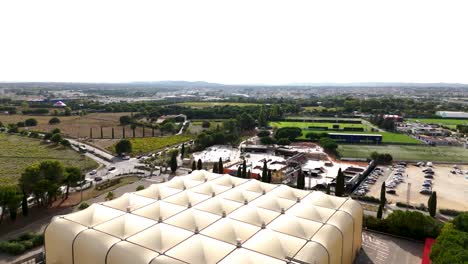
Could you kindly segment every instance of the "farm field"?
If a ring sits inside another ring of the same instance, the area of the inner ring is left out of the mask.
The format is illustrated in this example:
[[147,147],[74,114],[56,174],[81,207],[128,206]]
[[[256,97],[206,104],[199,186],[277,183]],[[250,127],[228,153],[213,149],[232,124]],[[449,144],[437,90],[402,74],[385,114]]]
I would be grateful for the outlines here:
[[456,129],[456,125],[461,125],[463,124],[468,125],[468,119],[441,119],[421,118],[411,118],[406,120],[409,120],[407,121],[418,122],[428,124],[437,124],[446,126],[452,129]]
[[317,130],[313,130],[305,129],[311,126],[320,126],[325,127],[332,128],[334,123],[305,122],[270,122],[270,125],[274,127],[298,127],[302,129],[302,135],[299,139],[306,139],[306,134],[311,133],[324,133],[322,132],[331,133],[341,133],[364,134],[378,134],[382,135],[382,139],[384,143],[391,143],[418,144],[422,144],[422,142],[407,135],[399,133],[385,132],[371,132],[372,126],[365,124],[348,124],[340,123],[340,128],[349,127],[364,128],[365,132],[355,131],[349,131]]
[[[162,149],[169,146],[182,143],[187,141],[193,138],[192,136],[188,135],[176,135],[172,136],[163,137],[143,138],[134,138],[128,139],[132,142],[133,150],[133,154],[142,154]],[[111,146],[106,149],[115,152],[114,145]]]
[[179,105],[188,107],[199,108],[207,108],[217,106],[237,106],[242,107],[247,106],[251,106],[260,105],[256,103],[252,103],[232,102],[184,102],[182,103],[176,103],[176,105]]
[[373,151],[376,151],[380,153],[388,153],[392,155],[394,160],[417,161],[449,162],[468,162],[468,150],[460,147],[440,146],[433,147],[426,145],[362,145],[358,144],[354,145],[348,144],[341,144],[338,148],[338,152],[342,158],[368,158]]
[[[34,127],[30,127],[29,129],[43,132],[48,132],[55,128],[59,128],[65,136],[74,138],[81,137],[81,138],[90,136],[90,131],[92,128],[92,134],[94,138],[100,137],[101,127],[103,127],[103,134],[104,138],[112,138],[112,127],[114,127],[114,138],[121,138],[123,135],[123,128],[120,124],[119,117],[126,115],[130,115],[130,113],[121,112],[123,113],[91,113],[81,117],[77,116],[57,116],[61,121],[61,123],[54,125],[49,125],[48,122],[54,116],[42,116],[20,115],[0,115],[0,120],[3,124],[16,123],[30,118],[34,118],[38,121],[38,125]],[[133,135],[130,126],[125,126],[125,133],[127,137]],[[136,137],[141,137],[143,134],[142,128],[138,127],[135,131]],[[145,131],[145,136],[150,137],[152,133],[151,129],[147,128]],[[155,130],[155,135],[160,135],[159,130]]]
[[59,160],[66,166],[78,166],[83,170],[89,170],[97,168],[98,164],[94,161],[86,157],[82,156],[74,150],[60,146],[56,146],[53,144],[45,144],[40,140],[14,135],[2,134],[0,136],[0,184],[11,183],[15,183],[18,179],[26,167],[36,162],[39,162],[45,160]]
[[222,121],[218,120],[205,120],[208,121],[210,123],[210,127],[208,128],[203,128],[202,125],[203,121],[198,120],[196,121],[192,121],[189,126],[188,131],[191,134],[198,134],[202,132],[211,129],[215,129],[219,124],[219,127],[222,127],[223,123]]

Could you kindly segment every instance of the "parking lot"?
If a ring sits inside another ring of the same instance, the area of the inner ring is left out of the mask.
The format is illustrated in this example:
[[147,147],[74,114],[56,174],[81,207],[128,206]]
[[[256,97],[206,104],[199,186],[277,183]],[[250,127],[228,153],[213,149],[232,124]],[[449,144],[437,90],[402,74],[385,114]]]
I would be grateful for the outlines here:
[[[466,174],[467,166],[458,166],[460,170],[454,170],[453,165],[443,164],[435,164],[432,166],[433,178],[424,178],[428,174],[422,171],[430,167],[425,166],[420,167],[414,164],[408,164],[404,170],[400,170],[401,172],[400,182],[394,185],[395,194],[386,194],[387,200],[393,203],[400,202],[407,203],[407,190],[410,183],[409,200],[410,204],[414,205],[418,205],[422,203],[427,206],[427,202],[429,198],[429,194],[421,194],[420,192],[423,188],[423,183],[429,179],[432,183],[430,189],[437,192],[437,208],[461,210],[468,210],[468,174]],[[370,190],[366,195],[380,198],[380,191],[382,182],[386,180],[387,184],[391,181],[395,181],[396,168],[389,169],[388,166],[385,170],[386,174],[378,178],[374,184],[368,184]],[[388,190],[393,188],[386,188]]]

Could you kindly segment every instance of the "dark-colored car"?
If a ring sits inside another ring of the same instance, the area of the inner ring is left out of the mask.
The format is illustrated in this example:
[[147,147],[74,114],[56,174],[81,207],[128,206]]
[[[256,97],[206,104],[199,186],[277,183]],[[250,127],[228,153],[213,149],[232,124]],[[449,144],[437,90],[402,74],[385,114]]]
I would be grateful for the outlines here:
[[386,190],[386,193],[391,194],[396,194],[396,190],[392,189],[388,189],[390,190]]
[[102,177],[101,177],[98,176],[93,179],[97,182],[102,181]]

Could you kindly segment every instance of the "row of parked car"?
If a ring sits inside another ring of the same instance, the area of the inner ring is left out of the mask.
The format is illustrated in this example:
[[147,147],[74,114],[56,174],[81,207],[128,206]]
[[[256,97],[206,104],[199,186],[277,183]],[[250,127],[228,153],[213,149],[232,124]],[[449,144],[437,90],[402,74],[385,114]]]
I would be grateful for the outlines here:
[[387,180],[385,184],[386,188],[386,193],[391,194],[396,194],[396,190],[395,189],[399,184],[404,182],[405,175],[406,169],[406,163],[402,163],[394,166],[394,171]]
[[378,168],[375,168],[363,183],[356,189],[354,193],[357,195],[361,196],[364,195],[369,192],[369,184],[373,185],[374,184],[375,184],[378,178],[383,175],[383,171],[381,168],[377,167]]
[[422,170],[425,173],[424,178],[426,178],[423,183],[421,187],[420,193],[423,194],[428,194],[428,195],[432,194],[432,184],[433,184],[432,180],[434,177],[435,173],[431,167],[429,167]]

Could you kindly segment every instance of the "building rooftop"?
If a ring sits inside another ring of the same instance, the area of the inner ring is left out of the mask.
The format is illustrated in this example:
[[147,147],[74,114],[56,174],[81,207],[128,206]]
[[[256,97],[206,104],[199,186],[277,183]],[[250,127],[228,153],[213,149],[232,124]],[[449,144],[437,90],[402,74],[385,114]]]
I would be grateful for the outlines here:
[[352,263],[361,246],[362,218],[362,208],[355,200],[327,195],[321,192],[304,191],[286,186],[263,183],[253,179],[244,179],[202,171],[195,171],[189,175],[174,177],[171,181],[153,185],[141,191],[126,194],[114,200],[92,205],[86,209],[66,215],[54,217],[45,232],[45,250],[47,263],[108,263],[112,264],[163,263],[284,263],[291,261],[297,263]]

